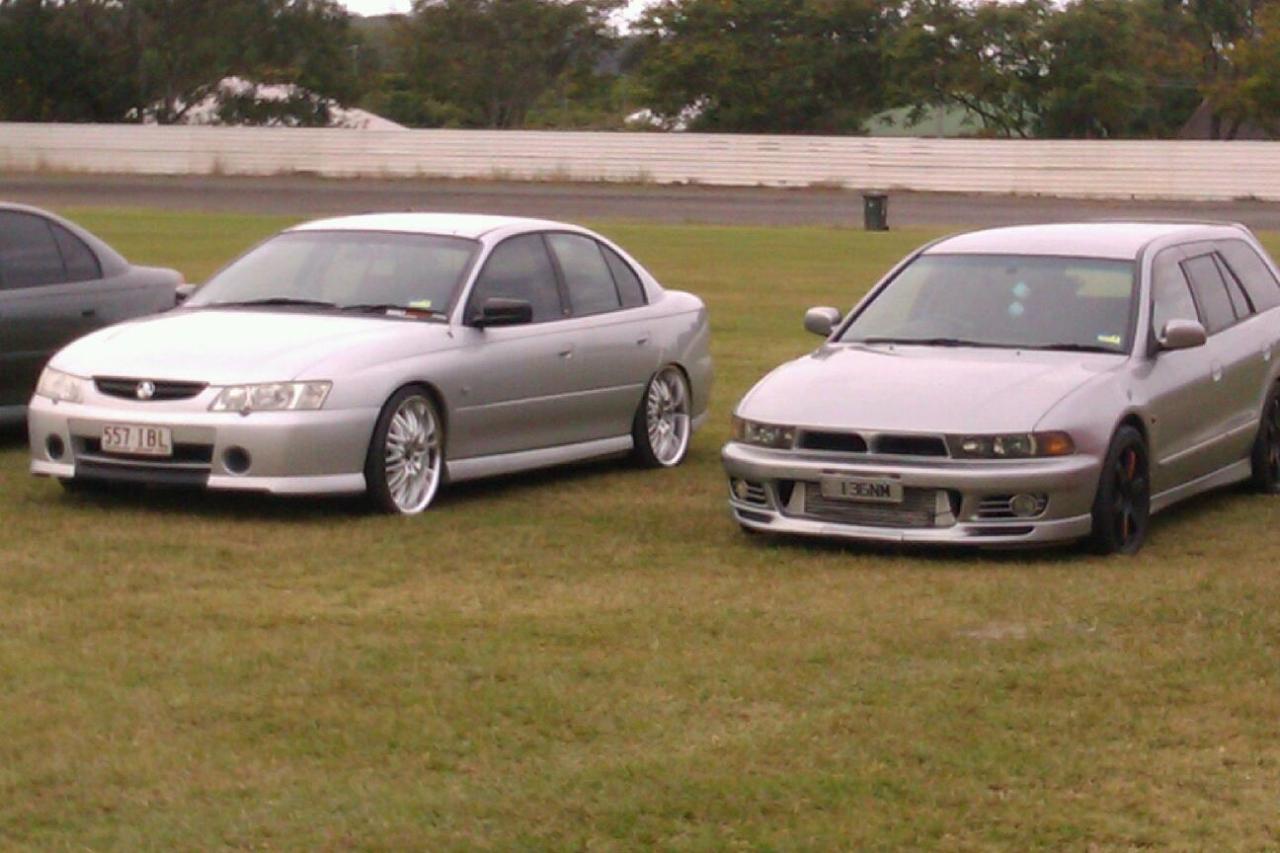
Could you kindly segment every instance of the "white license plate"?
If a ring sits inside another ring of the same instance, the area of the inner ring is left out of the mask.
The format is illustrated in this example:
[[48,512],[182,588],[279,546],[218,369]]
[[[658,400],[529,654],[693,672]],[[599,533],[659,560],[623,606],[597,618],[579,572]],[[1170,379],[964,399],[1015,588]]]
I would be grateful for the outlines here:
[[866,478],[825,478],[820,483],[822,497],[832,499],[876,503],[901,503],[903,499],[903,486],[899,483],[891,480]]
[[168,457],[173,455],[173,448],[171,430],[165,427],[117,424],[103,425],[101,436],[101,450],[106,453]]

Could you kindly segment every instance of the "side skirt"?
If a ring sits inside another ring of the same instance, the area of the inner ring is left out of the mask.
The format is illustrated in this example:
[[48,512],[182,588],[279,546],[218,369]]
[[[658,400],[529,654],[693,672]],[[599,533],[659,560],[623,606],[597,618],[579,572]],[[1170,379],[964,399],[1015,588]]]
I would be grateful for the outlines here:
[[634,446],[632,437],[628,435],[562,446],[457,460],[447,461],[447,473],[450,481],[457,482],[547,467],[599,457],[629,452]]
[[1153,496],[1151,500],[1151,513],[1154,514],[1180,501],[1209,490],[1222,487],[1243,481],[1252,475],[1251,459],[1244,459],[1216,471]]

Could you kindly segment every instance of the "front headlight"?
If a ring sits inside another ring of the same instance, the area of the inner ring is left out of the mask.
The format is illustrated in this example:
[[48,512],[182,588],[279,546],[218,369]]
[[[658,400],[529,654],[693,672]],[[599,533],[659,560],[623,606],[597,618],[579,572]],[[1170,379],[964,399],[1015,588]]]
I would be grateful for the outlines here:
[[778,449],[791,449],[794,445],[797,431],[795,427],[769,424],[748,420],[733,415],[732,423],[734,440],[747,444]]
[[83,401],[87,380],[63,372],[46,366],[42,372],[38,381],[35,393],[56,402],[78,403]]
[[949,436],[948,440],[952,456],[958,458],[995,459],[1017,459],[1066,456],[1075,453],[1074,442],[1069,434],[1064,432],[1043,432],[1009,434]]
[[315,410],[321,408],[333,384],[327,381],[313,382],[294,382],[228,386],[222,389],[211,405],[209,410],[217,412],[228,411],[244,413],[259,411]]

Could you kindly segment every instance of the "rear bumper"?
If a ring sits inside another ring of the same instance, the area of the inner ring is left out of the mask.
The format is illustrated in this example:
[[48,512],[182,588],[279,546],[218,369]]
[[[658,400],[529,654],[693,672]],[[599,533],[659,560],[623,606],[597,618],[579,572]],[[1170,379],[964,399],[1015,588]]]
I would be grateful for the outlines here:
[[[812,454],[769,450],[731,442],[722,449],[722,460],[731,485],[729,503],[736,522],[758,531],[864,541],[979,546],[1013,546],[1068,542],[1088,535],[1092,527],[1091,510],[1100,470],[1100,459],[1081,454],[1069,457],[1018,461],[903,461],[882,458],[855,462],[829,454]],[[841,477],[875,478],[894,482],[918,494],[939,495],[937,515],[928,524],[860,523],[853,503],[847,520],[824,518],[805,504],[808,496],[824,479]],[[1044,498],[1044,510],[1031,517],[992,517],[986,507],[994,497],[1024,494]],[[731,488],[736,480],[752,486],[746,499]]]

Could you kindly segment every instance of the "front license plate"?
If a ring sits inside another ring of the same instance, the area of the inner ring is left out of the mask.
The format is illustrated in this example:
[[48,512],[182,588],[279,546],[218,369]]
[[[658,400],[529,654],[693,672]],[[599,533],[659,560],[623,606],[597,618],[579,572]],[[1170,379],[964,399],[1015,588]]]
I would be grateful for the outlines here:
[[829,478],[821,480],[820,487],[822,496],[831,499],[877,503],[901,503],[903,499],[903,486],[899,483],[891,480],[864,478]]
[[115,424],[109,424],[102,427],[101,442],[101,450],[106,453],[168,457],[173,455],[171,429],[164,427]]

